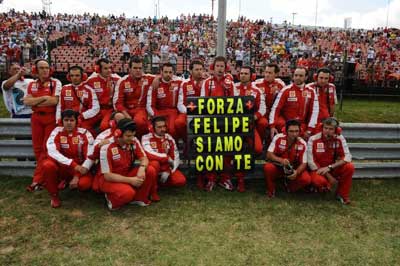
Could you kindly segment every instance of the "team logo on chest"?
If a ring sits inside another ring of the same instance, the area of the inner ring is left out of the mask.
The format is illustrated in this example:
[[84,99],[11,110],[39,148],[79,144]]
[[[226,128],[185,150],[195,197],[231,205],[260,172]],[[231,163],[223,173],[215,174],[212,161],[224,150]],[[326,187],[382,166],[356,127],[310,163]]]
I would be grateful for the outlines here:
[[74,144],[78,144],[79,142],[79,138],[77,137],[73,137],[72,140],[73,145]]
[[71,90],[66,90],[66,91],[65,95],[70,97],[71,95]]
[[290,91],[289,93],[289,97],[296,97],[296,92],[294,91]]
[[150,142],[150,145],[152,149],[157,149],[157,142]]
[[168,141],[164,141],[162,144],[163,149],[165,150],[169,150],[170,146]]
[[61,136],[60,139],[60,143],[65,144],[63,143],[68,143],[68,140],[66,136]]
[[286,143],[287,143],[285,139],[281,140],[281,141],[279,145],[279,147],[281,150],[285,150],[286,148]]
[[120,159],[120,155],[119,152],[118,147],[113,147],[111,150],[112,155],[112,159],[114,160],[118,160]]
[[96,88],[100,88],[101,86],[100,82],[94,82],[94,87]]
[[187,85],[187,95],[194,95],[195,93],[195,92],[192,85]]
[[164,92],[164,88],[158,88],[157,92],[157,96],[158,98],[162,98],[166,96],[166,94]]
[[130,82],[125,82],[124,84],[124,88],[127,89],[131,88]]
[[319,153],[325,152],[325,150],[324,143],[317,143],[317,148],[316,152]]

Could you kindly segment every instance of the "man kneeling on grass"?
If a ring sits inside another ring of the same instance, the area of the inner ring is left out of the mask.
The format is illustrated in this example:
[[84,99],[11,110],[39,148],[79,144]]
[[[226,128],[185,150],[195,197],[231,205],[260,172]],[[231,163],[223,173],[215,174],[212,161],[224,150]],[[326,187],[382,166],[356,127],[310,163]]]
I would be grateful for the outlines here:
[[[101,147],[100,154],[100,162],[102,174],[99,179],[99,185],[100,191],[104,192],[106,200],[107,206],[110,210],[118,209],[124,205],[130,203],[142,206],[148,206],[151,202],[149,199],[150,190],[155,185],[156,179],[156,170],[150,165],[148,165],[148,160],[140,143],[135,136],[136,130],[136,124],[130,119],[124,118],[118,122],[117,129],[114,133],[114,137],[108,140],[111,142]],[[139,167],[135,167],[134,164],[136,157],[140,163]]]
[[288,120],[285,126],[286,132],[275,135],[267,151],[267,159],[271,162],[267,162],[264,166],[264,174],[267,186],[267,196],[271,198],[275,197],[275,179],[284,178],[286,187],[289,192],[295,192],[309,185],[311,181],[311,177],[307,171],[306,143],[300,136],[301,125],[299,121],[295,120]]
[[52,131],[46,143],[48,156],[43,162],[43,175],[45,179],[45,186],[51,196],[51,206],[54,208],[60,207],[61,203],[58,194],[59,190],[64,189],[68,183],[71,189],[77,188],[82,191],[89,190],[92,184],[92,176],[88,171],[90,167],[88,163],[87,155],[91,152],[93,141],[93,137],[87,129],[77,127],[77,122],[79,113],[71,109],[67,109],[61,113],[61,117],[63,126],[57,127]]
[[349,196],[352,183],[352,177],[354,173],[354,166],[351,162],[352,158],[345,139],[341,134],[338,121],[335,118],[331,117],[322,121],[322,132],[319,133],[311,137],[308,142],[308,164],[311,171],[311,177],[312,185],[316,187],[318,191],[322,192],[326,191],[330,191],[333,185],[337,184],[336,197],[342,204],[349,204],[350,202]]

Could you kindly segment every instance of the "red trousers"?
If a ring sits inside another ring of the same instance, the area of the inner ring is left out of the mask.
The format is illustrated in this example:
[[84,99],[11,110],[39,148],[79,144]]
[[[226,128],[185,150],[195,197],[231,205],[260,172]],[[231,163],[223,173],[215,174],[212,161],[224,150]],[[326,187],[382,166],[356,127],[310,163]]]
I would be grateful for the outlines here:
[[56,127],[55,114],[53,113],[46,113],[34,112],[31,117],[32,144],[37,164],[33,176],[33,183],[43,183],[44,179],[43,180],[42,165],[43,161],[47,155],[46,142],[53,129]]
[[137,108],[133,109],[130,109],[127,111],[132,118],[132,119],[136,124],[136,137],[140,140],[142,136],[148,133],[149,132],[149,128],[150,122],[149,123],[147,112],[145,108]]
[[162,116],[166,117],[167,121],[168,133],[175,139],[177,139],[177,134],[175,125],[178,114],[177,112],[178,112],[176,108],[174,109],[171,108],[169,109],[158,110],[156,113],[156,116]]
[[185,114],[179,113],[175,121],[175,129],[177,137],[186,140],[187,138],[187,115]]
[[80,123],[78,126],[86,129],[91,133],[94,138],[97,136],[97,131],[96,133],[95,127],[99,120],[101,120],[101,118],[100,114],[97,115],[89,119],[84,120],[80,121]]
[[[118,208],[123,206],[134,200],[138,201],[149,202],[149,197],[151,188],[153,187],[156,179],[156,170],[150,164],[146,171],[146,177],[142,185],[138,188],[134,187],[129,184],[125,183],[113,182],[105,181],[103,173],[99,179],[99,184],[100,190],[106,194],[109,201],[111,201],[113,208]],[[139,168],[135,167],[129,172],[128,176],[135,176]]]
[[262,117],[255,121],[256,130],[254,131],[257,132],[261,140],[261,145],[263,141],[263,140],[267,139],[266,138],[267,129],[269,124],[267,119],[266,117]]
[[109,123],[111,116],[113,112],[113,109],[111,108],[109,109],[101,109],[100,112],[99,120],[101,120],[100,125],[100,130],[101,132],[109,128],[110,127]]
[[[338,180],[338,186],[336,192],[336,194],[340,196],[345,199],[349,198],[352,182],[352,177],[355,171],[353,163],[347,163],[341,167],[334,169],[330,174]],[[310,173],[312,185],[316,187],[319,191],[323,191],[326,189],[330,189],[331,185],[324,176],[321,176],[314,171]]]
[[[266,163],[264,166],[264,175],[266,182],[268,195],[274,195],[276,190],[275,179],[284,177],[284,172],[282,168],[272,163]],[[288,187],[289,191],[294,192],[299,190],[305,187],[311,183],[311,178],[308,172],[307,171],[303,171],[300,175],[297,176],[295,180],[290,180],[288,184]]]
[[78,189],[81,191],[85,191],[90,189],[92,185],[92,177],[89,173],[83,176],[78,172],[77,172],[71,167],[65,166],[58,163],[52,159],[48,158],[43,161],[42,167],[43,171],[43,175],[45,178],[45,186],[48,191],[51,195],[57,194],[59,190],[58,186],[61,181],[66,181],[64,182],[69,183],[74,176],[79,176]]
[[169,164],[167,163],[162,163],[161,165],[159,161],[152,160],[154,161],[150,161],[149,165],[151,165],[156,170],[157,176],[158,178],[162,172],[166,172],[170,173],[170,174],[166,182],[162,184],[162,186],[169,187],[182,187],[186,185],[186,178],[183,173],[179,170],[175,170],[172,174],[171,169]]

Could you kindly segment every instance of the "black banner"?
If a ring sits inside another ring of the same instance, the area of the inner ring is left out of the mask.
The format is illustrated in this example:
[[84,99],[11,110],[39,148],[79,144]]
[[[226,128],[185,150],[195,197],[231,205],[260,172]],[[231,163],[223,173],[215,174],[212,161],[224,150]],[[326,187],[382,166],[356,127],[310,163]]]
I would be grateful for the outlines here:
[[229,170],[240,171],[249,171],[254,169],[254,149],[253,145],[254,133],[254,119],[255,105],[254,98],[250,96],[242,97],[187,97],[187,126],[189,150],[189,157],[194,160],[197,172],[210,171],[225,171]]

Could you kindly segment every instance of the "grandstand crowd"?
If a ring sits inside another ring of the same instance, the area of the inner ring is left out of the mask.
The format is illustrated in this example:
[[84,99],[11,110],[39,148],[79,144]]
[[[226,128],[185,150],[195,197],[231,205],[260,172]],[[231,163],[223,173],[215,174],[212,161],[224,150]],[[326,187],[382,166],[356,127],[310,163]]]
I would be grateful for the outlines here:
[[[209,15],[182,15],[174,19],[163,18],[128,18],[124,16],[75,15],[59,14],[51,16],[45,13],[29,13],[12,11],[0,14],[1,27],[0,50],[1,62],[19,61],[29,67],[33,59],[50,57],[56,71],[65,73],[70,65],[80,65],[87,72],[92,72],[95,61],[100,58],[108,58],[113,62],[115,71],[119,73],[127,72],[128,55],[141,55],[144,59],[146,72],[158,73],[160,64],[168,62],[176,66],[177,73],[185,72],[191,58],[204,58],[207,65],[216,55],[216,20]],[[382,83],[391,74],[400,72],[400,35],[398,30],[381,28],[369,30],[358,29],[318,28],[292,25],[285,22],[281,24],[272,24],[263,20],[252,21],[242,17],[235,21],[229,21],[227,25],[227,42],[226,55],[232,66],[252,65],[260,76],[266,63],[277,63],[280,67],[279,77],[290,77],[295,66],[303,66],[314,71],[323,65],[334,71],[342,66],[344,61],[356,63],[357,77],[367,82],[374,81]],[[57,47],[49,51],[48,43],[58,40]]]

